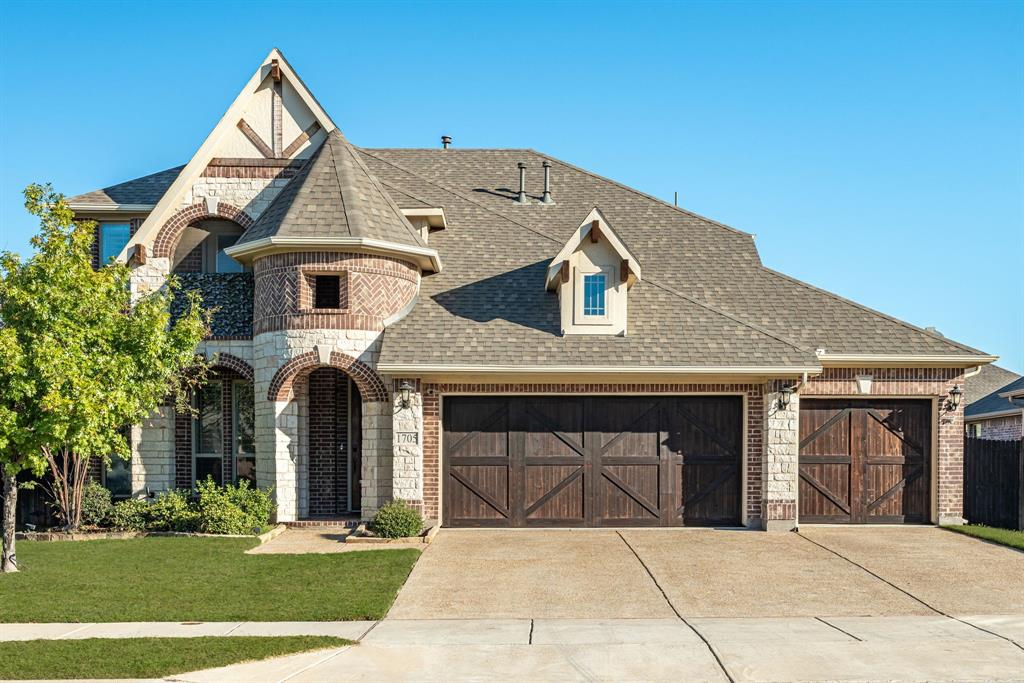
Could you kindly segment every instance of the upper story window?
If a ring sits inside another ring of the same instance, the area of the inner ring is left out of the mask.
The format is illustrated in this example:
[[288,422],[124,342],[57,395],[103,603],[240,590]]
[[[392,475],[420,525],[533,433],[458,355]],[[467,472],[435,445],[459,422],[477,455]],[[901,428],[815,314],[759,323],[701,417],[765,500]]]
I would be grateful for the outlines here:
[[314,302],[314,307],[320,309],[337,309],[341,308],[341,295],[340,276],[334,275],[318,275],[313,278]]
[[606,316],[606,275],[603,273],[583,275],[583,315],[588,317],[597,316],[602,317]]
[[185,229],[175,250],[172,266],[175,273],[239,273],[245,270],[242,264],[229,256],[225,250],[235,244],[243,233],[242,227],[230,221],[214,219],[210,219],[191,225]]
[[241,234],[219,234],[214,236],[216,240],[210,239],[206,240],[210,243],[210,249],[215,252],[210,257],[213,263],[213,269],[207,269],[206,272],[229,273],[243,272],[243,268],[242,264],[226,254],[225,249],[234,245],[238,240]]
[[128,223],[114,223],[102,222],[99,226],[98,234],[99,244],[99,265],[106,265],[122,251],[130,239],[130,227]]

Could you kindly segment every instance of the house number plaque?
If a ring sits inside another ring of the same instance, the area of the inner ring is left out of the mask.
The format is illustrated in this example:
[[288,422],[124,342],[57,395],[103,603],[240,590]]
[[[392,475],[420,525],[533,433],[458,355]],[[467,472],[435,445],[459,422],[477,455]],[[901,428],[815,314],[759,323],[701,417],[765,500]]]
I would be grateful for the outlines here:
[[398,432],[396,436],[397,438],[397,444],[402,445],[418,445],[418,432]]

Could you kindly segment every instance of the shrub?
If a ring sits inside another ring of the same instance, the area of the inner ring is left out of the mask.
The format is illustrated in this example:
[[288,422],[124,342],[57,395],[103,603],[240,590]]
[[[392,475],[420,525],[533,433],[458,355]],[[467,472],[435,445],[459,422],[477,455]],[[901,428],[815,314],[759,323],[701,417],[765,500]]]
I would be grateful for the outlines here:
[[198,513],[195,504],[190,499],[190,492],[183,490],[172,490],[164,493],[148,506],[146,513],[146,529],[154,531],[164,531],[189,532],[196,531],[199,525]]
[[150,504],[144,499],[125,499],[113,505],[108,518],[109,522],[114,529],[129,531],[141,531],[145,529]]
[[386,504],[379,509],[372,522],[372,530],[380,536],[387,538],[398,538],[416,536],[423,530],[423,519],[419,512],[410,506],[403,500],[396,500]]
[[83,490],[81,504],[81,519],[84,524],[99,526],[104,524],[112,510],[111,494],[109,490],[95,481],[88,481]]
[[228,485],[224,487],[217,486],[211,479],[196,485],[199,494],[198,507],[198,516],[199,530],[205,533],[226,534],[253,534],[260,533],[268,523],[274,508],[269,492],[249,487],[248,482],[243,481],[237,486]]

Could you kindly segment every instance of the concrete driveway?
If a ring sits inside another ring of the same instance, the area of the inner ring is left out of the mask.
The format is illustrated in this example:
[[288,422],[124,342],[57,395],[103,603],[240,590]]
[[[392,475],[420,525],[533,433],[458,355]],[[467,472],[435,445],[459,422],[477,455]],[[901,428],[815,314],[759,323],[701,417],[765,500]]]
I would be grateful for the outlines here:
[[932,527],[816,528],[797,533],[769,534],[759,532],[685,529],[599,530],[443,530],[420,559],[388,616],[393,619],[482,618],[568,618],[597,619],[689,617],[794,617],[1024,614],[1024,554]]

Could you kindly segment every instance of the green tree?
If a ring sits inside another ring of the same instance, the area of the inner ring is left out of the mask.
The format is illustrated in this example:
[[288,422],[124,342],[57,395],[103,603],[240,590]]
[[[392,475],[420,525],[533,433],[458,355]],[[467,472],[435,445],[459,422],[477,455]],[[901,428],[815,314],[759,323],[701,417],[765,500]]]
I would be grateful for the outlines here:
[[19,470],[50,471],[55,508],[70,530],[80,524],[81,500],[90,458],[131,457],[122,427],[139,422],[171,395],[182,406],[190,386],[203,380],[204,365],[196,355],[196,346],[207,333],[208,319],[193,293],[186,313],[171,325],[169,309],[178,284],[171,278],[165,287],[132,300],[129,267],[115,262],[94,271],[90,262],[95,223],[76,221],[64,198],[49,186],[31,185],[24,192],[26,209],[40,220],[40,231],[32,240],[34,254],[25,260],[10,252],[0,253],[0,363],[0,463],[4,464],[5,486],[4,556],[13,555],[13,511],[8,535],[6,510],[15,508],[16,492],[14,478]]

